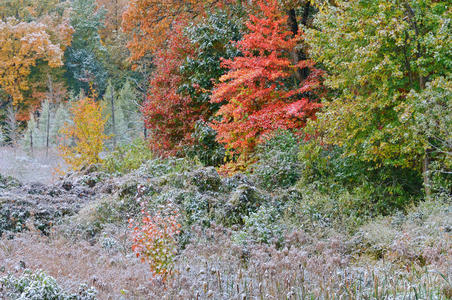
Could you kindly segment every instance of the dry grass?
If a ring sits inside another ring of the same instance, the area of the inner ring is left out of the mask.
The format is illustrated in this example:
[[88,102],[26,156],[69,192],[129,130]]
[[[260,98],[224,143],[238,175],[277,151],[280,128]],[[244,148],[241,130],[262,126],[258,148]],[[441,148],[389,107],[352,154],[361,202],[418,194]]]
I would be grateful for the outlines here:
[[19,275],[24,270],[18,266],[25,264],[26,268],[34,270],[41,269],[56,279],[66,290],[75,291],[82,282],[95,287],[98,292],[99,299],[120,299],[122,289],[130,290],[130,298],[143,299],[145,294],[139,292],[149,288],[150,282],[147,266],[130,256],[117,251],[108,251],[98,244],[92,245],[85,241],[71,241],[60,238],[48,238],[36,233],[18,234],[13,240],[4,239],[0,241],[0,267],[4,267],[8,271]]
[[0,268],[4,266],[5,272],[22,273],[21,260],[30,269],[42,269],[56,278],[63,288],[74,291],[83,281],[99,290],[99,299],[211,299],[396,299],[445,299],[452,294],[450,282],[452,266],[450,244],[442,244],[437,251],[439,258],[423,266],[414,260],[409,264],[400,263],[399,258],[380,260],[369,259],[364,256],[360,258],[353,256],[353,243],[344,236],[319,239],[301,232],[295,232],[287,237],[287,248],[281,249],[266,245],[239,246],[230,241],[232,232],[220,226],[206,230],[194,229],[194,241],[180,252],[173,277],[165,284],[158,279],[152,278],[147,265],[142,263],[131,254],[126,228],[110,227],[92,244],[82,240],[69,240],[55,234],[50,237],[44,237],[35,232],[17,235],[13,240],[0,239]]

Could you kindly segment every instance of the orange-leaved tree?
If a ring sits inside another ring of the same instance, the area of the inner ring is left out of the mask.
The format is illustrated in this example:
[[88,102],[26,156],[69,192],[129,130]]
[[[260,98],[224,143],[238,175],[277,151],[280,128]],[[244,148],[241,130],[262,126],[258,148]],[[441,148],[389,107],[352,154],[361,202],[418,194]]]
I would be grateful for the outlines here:
[[[221,119],[213,124],[214,129],[218,132],[217,138],[219,142],[224,143],[229,150],[246,156],[254,150],[255,146],[263,141],[267,135],[273,133],[278,129],[296,129],[304,127],[308,118],[315,118],[315,114],[322,105],[317,101],[316,92],[321,86],[320,78],[323,73],[314,67],[314,62],[309,60],[302,60],[295,64],[290,61],[290,54],[302,39],[301,32],[294,36],[287,28],[287,19],[278,8],[278,0],[258,1],[261,17],[250,15],[246,25],[249,31],[236,45],[243,55],[230,60],[223,60],[222,65],[229,70],[226,74],[222,76],[211,97],[211,101],[215,103],[225,103],[219,110],[217,114]],[[301,82],[296,82],[295,73],[297,68],[309,70],[309,75]]]
[[70,109],[72,116],[71,123],[67,122],[61,131],[65,139],[65,143],[59,147],[60,153],[63,158],[72,170],[78,170],[83,167],[102,162],[102,160],[99,155],[104,149],[104,143],[109,137],[103,133],[107,119],[102,117],[102,106],[91,97],[82,97],[73,103]]
[[131,35],[131,39],[128,45],[131,55],[131,60],[138,60],[148,54],[152,54],[163,47],[169,34],[171,34],[172,28],[176,20],[187,19],[192,19],[204,13],[206,8],[221,4],[231,0],[134,0],[130,0],[129,5],[123,15],[122,27],[125,32]]
[[22,108],[30,106],[24,94],[31,89],[31,85],[29,79],[31,68],[35,66],[38,61],[46,61],[51,68],[62,66],[63,46],[53,42],[45,24],[37,22],[21,22],[13,18],[9,18],[5,21],[0,20],[0,89],[4,91],[9,97],[13,105]]
[[122,15],[126,10],[128,6],[128,0],[96,0],[96,3],[99,9],[104,9],[105,11],[104,26],[98,30],[103,41],[115,40],[114,35],[120,35],[121,31]]

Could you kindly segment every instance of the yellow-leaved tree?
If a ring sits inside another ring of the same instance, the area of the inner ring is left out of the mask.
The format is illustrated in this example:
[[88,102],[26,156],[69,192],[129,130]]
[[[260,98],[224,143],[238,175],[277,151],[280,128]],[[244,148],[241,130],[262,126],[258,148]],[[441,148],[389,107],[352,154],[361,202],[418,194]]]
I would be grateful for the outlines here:
[[73,103],[70,109],[72,116],[71,123],[66,123],[61,132],[65,138],[66,142],[59,147],[60,153],[63,158],[72,170],[79,170],[83,167],[102,162],[102,160],[99,155],[104,149],[105,142],[109,137],[104,134],[104,129],[107,119],[102,116],[103,107],[91,97],[82,97],[77,101]]

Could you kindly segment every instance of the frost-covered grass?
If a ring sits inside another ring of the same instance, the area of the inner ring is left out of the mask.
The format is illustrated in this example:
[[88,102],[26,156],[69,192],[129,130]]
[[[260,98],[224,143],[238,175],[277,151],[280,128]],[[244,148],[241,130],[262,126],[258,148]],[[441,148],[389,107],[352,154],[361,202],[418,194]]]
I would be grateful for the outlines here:
[[86,283],[98,290],[98,299],[329,299],[449,299],[452,295],[452,262],[450,258],[452,254],[449,226],[451,214],[450,204],[428,203],[415,208],[403,217],[397,215],[380,219],[359,228],[358,233],[353,235],[340,234],[332,229],[326,234],[320,235],[299,230],[284,235],[285,244],[283,248],[257,243],[239,244],[234,241],[234,231],[216,224],[206,228],[193,228],[192,242],[178,252],[174,275],[165,283],[151,275],[148,265],[142,263],[133,255],[126,225],[109,225],[94,239],[88,241],[76,236],[63,237],[57,226],[49,238],[34,231],[18,234],[12,240],[5,237],[0,240],[0,277],[12,272],[19,276],[25,268],[36,270],[42,269],[56,280],[63,290],[74,292],[80,284]]
[[64,161],[59,157],[56,149],[50,149],[47,157],[45,149],[38,150],[34,150],[33,154],[17,147],[0,147],[0,174],[14,177],[25,183],[32,182],[51,183],[55,177],[55,169],[59,166],[64,166]]

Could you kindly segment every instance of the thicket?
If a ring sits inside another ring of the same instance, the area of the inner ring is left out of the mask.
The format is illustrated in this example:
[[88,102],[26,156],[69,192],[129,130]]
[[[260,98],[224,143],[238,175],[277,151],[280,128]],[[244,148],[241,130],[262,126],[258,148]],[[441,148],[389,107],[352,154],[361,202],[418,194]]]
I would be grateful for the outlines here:
[[121,174],[128,173],[139,168],[143,164],[148,161],[152,159],[154,156],[153,152],[149,149],[147,142],[142,139],[135,139],[132,143],[119,146],[107,156],[104,160],[102,164],[102,169],[110,173],[116,173]]

